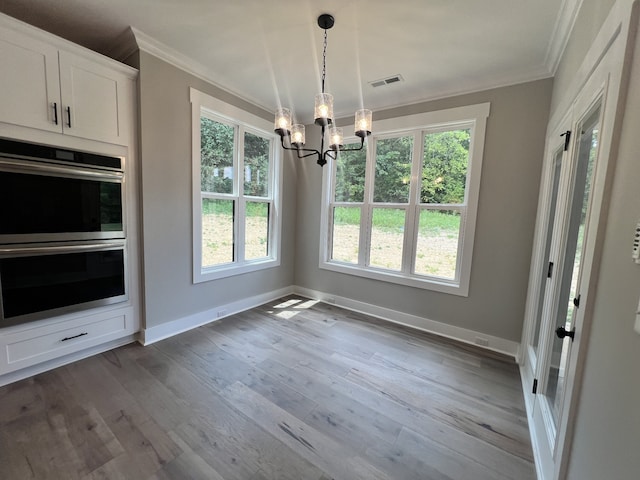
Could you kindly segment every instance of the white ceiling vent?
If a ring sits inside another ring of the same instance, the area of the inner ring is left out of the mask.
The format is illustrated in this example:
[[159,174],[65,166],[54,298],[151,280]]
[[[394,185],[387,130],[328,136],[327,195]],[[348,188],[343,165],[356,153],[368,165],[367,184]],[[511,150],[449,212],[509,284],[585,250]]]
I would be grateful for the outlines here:
[[378,87],[404,81],[403,77],[399,74],[385,78],[369,82],[369,84],[373,87]]

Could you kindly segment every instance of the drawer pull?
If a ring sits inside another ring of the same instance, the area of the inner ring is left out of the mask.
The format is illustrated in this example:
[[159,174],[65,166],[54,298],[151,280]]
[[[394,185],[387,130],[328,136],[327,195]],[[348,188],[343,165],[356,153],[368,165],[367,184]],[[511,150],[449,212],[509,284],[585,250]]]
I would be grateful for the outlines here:
[[69,337],[66,337],[61,340],[62,342],[70,340],[83,336],[88,335],[88,332],[84,332],[77,335]]

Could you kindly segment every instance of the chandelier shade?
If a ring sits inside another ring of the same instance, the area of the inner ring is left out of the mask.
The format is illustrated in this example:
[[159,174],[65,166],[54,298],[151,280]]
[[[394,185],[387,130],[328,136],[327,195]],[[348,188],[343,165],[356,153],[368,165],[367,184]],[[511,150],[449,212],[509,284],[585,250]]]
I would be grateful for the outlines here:
[[[325,92],[327,32],[335,23],[334,17],[328,14],[321,14],[317,20],[318,26],[324,30],[321,85],[322,91],[315,96],[314,117],[314,123],[321,127],[320,150],[304,148],[305,142],[305,126],[300,124],[292,124],[292,112],[287,108],[281,107],[276,110],[275,115],[274,131],[280,136],[282,147],[287,150],[297,151],[297,158],[304,158],[312,156],[317,157],[317,163],[323,167],[327,162],[327,157],[335,160],[339,151],[350,151],[361,150],[364,146],[364,139],[372,133],[372,110],[362,109],[355,112],[354,134],[361,139],[359,147],[345,148],[343,131],[342,127],[335,127],[333,95]],[[324,150],[325,134],[328,134],[329,149]]]

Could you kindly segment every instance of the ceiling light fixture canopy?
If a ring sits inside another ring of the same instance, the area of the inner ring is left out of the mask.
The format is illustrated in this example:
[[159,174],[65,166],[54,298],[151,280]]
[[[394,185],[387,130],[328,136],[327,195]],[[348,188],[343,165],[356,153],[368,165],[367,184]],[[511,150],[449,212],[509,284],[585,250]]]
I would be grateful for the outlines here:
[[[277,108],[275,115],[275,131],[281,138],[281,144],[284,149],[296,151],[298,158],[305,158],[311,156],[317,156],[317,162],[322,168],[327,162],[327,156],[335,161],[338,151],[357,151],[363,148],[365,138],[371,134],[372,116],[371,110],[362,109],[355,112],[355,135],[361,138],[360,147],[345,148],[343,141],[343,128],[334,126],[333,96],[325,91],[327,36],[327,31],[334,26],[334,17],[329,14],[321,14],[317,20],[318,26],[324,30],[324,35],[321,86],[322,90],[315,98],[314,118],[315,124],[321,126],[321,145],[319,150],[304,148],[305,140],[305,126],[301,124],[292,124],[291,111],[287,108]],[[329,148],[324,150],[325,135],[328,131]],[[285,136],[288,140],[289,146],[285,145]]]

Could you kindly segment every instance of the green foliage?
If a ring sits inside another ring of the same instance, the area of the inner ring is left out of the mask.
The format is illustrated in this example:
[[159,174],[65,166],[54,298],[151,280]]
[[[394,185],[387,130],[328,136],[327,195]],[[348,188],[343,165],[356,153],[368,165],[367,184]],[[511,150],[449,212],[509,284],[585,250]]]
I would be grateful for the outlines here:
[[244,163],[245,167],[244,184],[244,195],[264,197],[268,195],[269,154],[270,150],[270,140],[250,133],[245,133],[244,146]]
[[[424,152],[420,190],[420,202],[434,204],[450,203],[455,204],[463,203],[464,199],[468,166],[470,135],[470,129],[460,129],[426,134],[424,140]],[[409,198],[413,145],[413,136],[408,135],[392,138],[376,140],[375,176],[374,181],[374,202],[389,203],[407,203]],[[338,155],[335,183],[335,202],[364,202],[365,166],[366,156],[363,150],[354,152],[343,152]]]
[[335,201],[340,202],[362,202],[364,198],[364,187],[366,163],[366,149],[357,151],[345,152],[340,152],[337,159],[335,195]]
[[464,203],[465,188],[468,164],[470,137],[470,130],[455,130],[429,134],[425,135],[420,201],[423,203],[450,204]]
[[374,189],[374,202],[399,203],[407,203],[409,198],[413,143],[413,136],[404,136],[395,138],[383,139],[376,141],[376,155]]
[[[232,126],[218,122],[205,117],[201,117],[201,191],[215,193],[233,194],[233,173],[235,134],[236,129]],[[248,132],[244,136],[244,162],[245,166],[244,179],[244,195],[263,197],[268,195],[268,185],[270,140]]]
[[217,122],[205,117],[201,117],[201,190],[206,192],[219,193],[233,193],[233,180],[231,170],[233,166],[233,156],[235,129],[231,126]]

